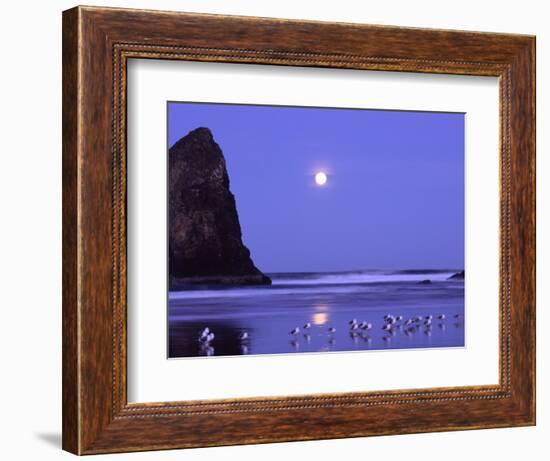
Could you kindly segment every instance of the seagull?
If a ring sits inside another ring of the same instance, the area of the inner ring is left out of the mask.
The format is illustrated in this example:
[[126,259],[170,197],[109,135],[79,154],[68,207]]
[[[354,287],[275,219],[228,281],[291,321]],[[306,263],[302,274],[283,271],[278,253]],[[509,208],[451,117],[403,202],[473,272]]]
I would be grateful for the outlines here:
[[199,338],[199,342],[203,343],[204,345],[208,346],[211,341],[215,338],[215,336],[213,332],[210,332],[206,334],[205,335],[204,330],[201,334],[201,335]]
[[336,329],[334,327],[330,327],[329,329],[328,327],[328,331],[330,334],[334,334],[336,331]]
[[432,322],[432,320],[428,318],[429,319],[425,320],[424,325],[429,326],[431,326]]
[[400,321],[403,320],[403,316],[399,315],[396,317],[396,321]]
[[395,317],[391,315],[387,315],[383,317],[385,318],[384,319],[387,323],[392,324],[396,322],[396,317]]
[[351,323],[350,329],[351,331],[355,331],[355,330],[359,329],[359,325],[357,323],[353,323],[352,325]]
[[239,333],[238,336],[239,341],[244,341],[248,340],[249,336],[247,331],[243,331]]
[[459,319],[460,318],[460,314],[455,314],[454,317],[455,319]]
[[311,328],[311,324],[312,323],[308,322],[303,326],[303,329],[309,329]]
[[357,324],[357,319],[354,318],[352,319],[348,322],[350,326],[356,324]]
[[392,325],[390,324],[385,324],[382,328],[382,330],[387,331],[388,331],[392,330]]
[[442,314],[438,316],[438,319],[441,320],[445,320],[446,317],[445,314]]
[[290,331],[289,334],[296,336],[297,335],[300,333],[300,328],[298,327],[296,327]]
[[409,320],[406,320],[405,325],[408,326],[412,325],[415,322],[411,319],[407,319]]
[[429,315],[425,317],[426,320],[430,320],[430,322],[433,318],[433,316],[431,315]]
[[364,321],[363,321],[360,326],[361,329],[364,330],[368,330],[372,328],[372,324],[368,322]]
[[[213,335],[208,327],[206,327],[200,332],[198,340],[201,342],[206,342],[210,341],[208,339],[211,333]],[[213,336],[212,337],[213,340]]]

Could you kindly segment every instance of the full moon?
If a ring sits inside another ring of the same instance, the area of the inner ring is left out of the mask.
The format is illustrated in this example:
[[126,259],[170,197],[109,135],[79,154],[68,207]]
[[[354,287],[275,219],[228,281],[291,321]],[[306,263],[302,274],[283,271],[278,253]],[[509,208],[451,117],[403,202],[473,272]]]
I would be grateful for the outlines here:
[[327,180],[327,174],[321,171],[315,174],[315,180],[316,184],[320,186],[324,186],[326,184]]

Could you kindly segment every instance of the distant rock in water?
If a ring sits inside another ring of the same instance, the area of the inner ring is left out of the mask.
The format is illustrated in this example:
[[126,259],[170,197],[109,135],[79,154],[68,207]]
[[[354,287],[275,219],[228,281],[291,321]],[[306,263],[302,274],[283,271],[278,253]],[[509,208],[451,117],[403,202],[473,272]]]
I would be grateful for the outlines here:
[[223,154],[208,128],[197,128],[176,142],[169,150],[169,259],[170,289],[176,289],[182,285],[193,284],[223,284],[244,285],[271,284],[271,279],[265,275],[254,265],[248,249],[243,243],[235,199],[229,188],[229,179]]
[[424,285],[431,284],[432,282],[431,280],[427,279],[423,280],[422,280],[418,282],[418,284],[422,284]]
[[449,279],[446,280],[464,280],[465,276],[465,270],[458,272],[447,278]]

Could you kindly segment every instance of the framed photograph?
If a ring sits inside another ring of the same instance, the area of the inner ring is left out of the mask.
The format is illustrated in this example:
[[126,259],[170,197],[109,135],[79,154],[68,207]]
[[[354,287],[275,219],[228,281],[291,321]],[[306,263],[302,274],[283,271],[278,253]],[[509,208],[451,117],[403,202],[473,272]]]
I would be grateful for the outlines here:
[[[168,102],[168,316],[168,358],[369,350],[447,347],[464,347],[464,113],[175,102]],[[147,284],[150,274],[138,282]]]
[[63,448],[77,454],[86,454],[531,425],[535,424],[535,39],[531,36],[88,7],[77,7],[63,13]]

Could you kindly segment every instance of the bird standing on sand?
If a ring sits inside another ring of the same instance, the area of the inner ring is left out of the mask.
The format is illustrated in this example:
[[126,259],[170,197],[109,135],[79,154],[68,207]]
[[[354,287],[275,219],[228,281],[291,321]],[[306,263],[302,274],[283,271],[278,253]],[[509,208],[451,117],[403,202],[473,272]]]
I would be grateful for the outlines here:
[[204,332],[208,329],[203,330],[203,331],[199,337],[199,342],[203,343],[204,345],[208,346],[211,341],[214,340],[215,336],[213,332]]
[[[207,326],[200,332],[198,340],[201,342],[208,342],[214,339],[214,335]],[[207,338],[212,338],[210,339]]]
[[445,320],[446,317],[445,314],[442,314],[438,316],[438,319],[441,320]]
[[364,321],[363,321],[360,326],[361,329],[364,330],[368,330],[372,328],[372,324],[368,322]]
[[296,336],[297,335],[300,333],[300,328],[298,327],[296,327],[290,331],[289,334],[292,335]]
[[392,315],[387,315],[389,316],[385,316],[385,322],[390,325],[392,325],[396,323],[397,322],[397,318],[396,317]]
[[247,331],[243,331],[238,334],[238,340],[240,341],[244,341],[248,340],[249,336]]
[[312,323],[308,322],[303,326],[303,329],[309,329],[311,328],[311,324]]
[[352,319],[348,322],[350,326],[355,325],[353,324],[357,324],[357,319],[354,318]]

